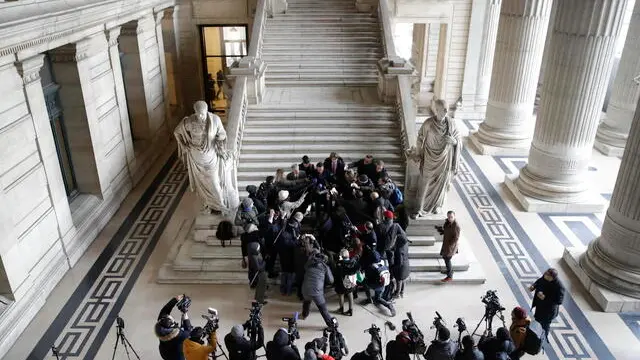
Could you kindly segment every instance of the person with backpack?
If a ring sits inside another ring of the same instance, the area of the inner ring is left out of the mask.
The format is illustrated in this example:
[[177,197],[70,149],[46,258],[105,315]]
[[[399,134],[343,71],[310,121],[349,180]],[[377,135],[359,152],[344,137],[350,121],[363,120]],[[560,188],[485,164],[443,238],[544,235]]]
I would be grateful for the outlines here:
[[[364,282],[367,299],[360,304],[365,305],[372,303],[376,305],[381,305],[388,309],[392,318],[396,315],[396,311],[392,302],[382,298],[386,287],[391,283],[391,275],[386,263],[376,249],[369,246],[365,246],[363,252],[361,266],[364,271],[365,277]],[[375,293],[372,298],[371,292]]]
[[549,268],[536,282],[529,287],[529,290],[534,292],[532,308],[535,308],[534,319],[539,322],[544,331],[544,335],[547,342],[551,322],[559,315],[559,307],[563,302],[565,294],[565,288],[558,278],[558,274],[557,270],[553,268]]
[[525,352],[524,348],[529,326],[531,323],[531,319],[527,316],[527,312],[521,307],[515,307],[511,313],[511,318],[512,322],[509,329],[510,335],[516,349],[511,355],[512,360],[518,359],[523,356]]
[[[340,306],[337,312],[343,315],[349,316],[353,316],[353,292],[356,287],[356,275],[359,269],[358,258],[351,258],[348,249],[342,249],[337,263],[336,264],[336,274],[335,278],[337,279],[334,283],[334,288],[339,297],[339,302]],[[345,298],[346,296],[349,306],[349,310],[345,311],[344,305],[345,303]]]

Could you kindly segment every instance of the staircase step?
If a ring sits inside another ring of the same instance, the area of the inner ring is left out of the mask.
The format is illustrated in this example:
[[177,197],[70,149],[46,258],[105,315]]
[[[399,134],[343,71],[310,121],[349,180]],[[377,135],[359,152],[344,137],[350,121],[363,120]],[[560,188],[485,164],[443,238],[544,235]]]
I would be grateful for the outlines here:
[[345,86],[371,86],[373,87],[377,85],[377,80],[369,79],[370,80],[364,79],[353,80],[349,79],[343,80],[338,79],[332,80],[331,79],[325,80],[314,79],[286,80],[270,80],[265,78],[265,84],[271,86],[286,86],[297,87],[295,86],[305,87],[310,85],[314,85],[318,84],[324,86],[334,86],[338,87]]
[[[264,127],[260,126],[259,128],[255,122],[249,126],[245,125],[244,136],[250,135],[255,136],[271,136],[275,135],[279,136],[290,137],[300,135],[321,133],[327,136],[339,136],[344,134],[344,127],[328,127],[321,125],[310,124],[299,126],[291,126],[284,128]],[[372,128],[366,127],[366,123],[361,125],[366,129],[366,133],[360,135],[362,136],[379,135],[384,136],[389,135],[392,126],[382,127],[374,127]],[[349,124],[346,121],[343,125]]]
[[[275,170],[279,168],[274,168],[270,170],[258,171],[250,171],[238,170],[237,179],[243,181],[253,182],[257,184],[261,183],[267,176],[275,174]],[[404,178],[404,171],[400,172],[393,171],[389,171],[389,176],[393,179],[399,179]],[[282,169],[288,172],[289,167],[286,167]]]
[[[301,160],[301,157],[296,160],[291,162],[281,161],[273,161],[268,163],[262,162],[245,162],[240,164],[238,168],[238,172],[274,172],[274,169],[282,169],[286,172],[290,172],[290,166],[293,164],[299,164]],[[404,166],[396,163],[390,164],[385,164],[386,171],[396,172],[400,173],[404,171]],[[321,161],[323,159],[317,158],[315,162]]]
[[367,59],[373,57],[376,59],[382,58],[382,50],[379,48],[364,48],[356,50],[343,48],[339,48],[328,50],[323,50],[316,47],[311,47],[307,49],[296,49],[292,46],[290,50],[280,50],[267,48],[262,51],[263,57],[267,58],[276,56],[279,59],[305,58],[312,57],[327,58],[329,59],[338,57],[357,58]]
[[384,131],[397,126],[395,121],[391,119],[381,119],[368,122],[365,120],[355,120],[349,121],[348,119],[340,118],[327,119],[316,122],[312,119],[306,118],[300,118],[287,117],[279,119],[273,118],[249,118],[245,126],[245,132],[256,130],[270,130],[276,132],[289,130],[294,132],[311,131],[316,130],[321,131],[332,129],[329,131],[339,131],[334,127],[339,126],[342,130],[346,128],[364,128],[377,131]]
[[[263,104],[255,106],[249,106],[249,116],[267,116],[272,115],[273,117],[284,116],[288,114],[295,114],[296,118],[311,118],[319,116],[324,118],[339,117],[343,116],[349,118],[350,116],[379,118],[387,116],[391,117],[395,115],[395,109],[390,106],[352,103],[341,103],[337,101],[331,108],[322,103],[306,104]],[[310,93],[309,96],[314,96]]]
[[[244,162],[283,162],[292,164],[300,162],[302,156],[306,155],[315,162],[323,161],[332,150],[327,148],[319,151],[309,151],[308,149],[304,149],[277,154],[271,154],[256,152],[246,152],[243,146],[240,156],[240,168]],[[342,156],[344,160],[349,162],[356,161],[363,158],[366,154],[370,154],[377,158],[383,159],[386,162],[397,162],[401,161],[401,157],[400,153],[388,153],[375,148],[365,151],[362,149],[351,152]],[[275,172],[275,168],[271,171]]]
[[310,34],[302,38],[296,38],[289,35],[283,35],[271,34],[263,40],[263,46],[279,44],[308,44],[309,40],[313,39],[315,44],[360,44],[381,45],[380,38],[377,36],[347,36],[339,38],[328,38],[324,36]]
[[274,51],[285,53],[295,51],[324,51],[333,53],[354,52],[358,52],[367,53],[368,50],[374,49],[381,52],[381,45],[378,43],[310,43],[294,42],[292,43],[281,43],[283,44],[265,43],[263,46],[263,53],[267,53]]
[[259,151],[272,153],[276,152],[291,151],[301,151],[310,152],[315,150],[318,151],[336,151],[340,153],[347,153],[354,150],[371,149],[375,149],[381,151],[399,153],[401,150],[400,145],[392,144],[380,144],[373,140],[369,143],[363,143],[352,144],[346,143],[336,144],[332,147],[328,147],[327,144],[299,144],[293,143],[265,144],[242,144],[242,151]]
[[354,145],[359,144],[378,144],[379,146],[390,145],[396,145],[399,141],[399,137],[391,135],[379,136],[372,137],[365,134],[348,132],[337,136],[330,136],[327,134],[313,134],[307,132],[295,135],[294,139],[289,136],[285,135],[270,136],[266,137],[264,135],[248,133],[243,136],[243,144],[261,144],[265,145],[289,143],[297,143],[300,145],[310,145],[320,143],[324,143],[328,144],[349,142]]

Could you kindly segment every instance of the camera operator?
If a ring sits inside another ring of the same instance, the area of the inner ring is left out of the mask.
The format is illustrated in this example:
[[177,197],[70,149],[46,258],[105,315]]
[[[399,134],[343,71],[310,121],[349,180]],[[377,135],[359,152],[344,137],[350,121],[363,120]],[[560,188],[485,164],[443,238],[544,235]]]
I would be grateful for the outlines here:
[[186,360],[208,360],[210,354],[215,352],[217,347],[217,336],[215,330],[210,333],[208,341],[209,345],[205,345],[203,339],[206,334],[202,327],[195,327],[191,332],[189,339],[186,339],[183,344],[183,352]]
[[432,341],[425,354],[425,360],[448,360],[453,359],[458,349],[457,344],[450,339],[450,331],[445,327],[440,327],[438,330],[438,338]]
[[187,314],[186,309],[182,314],[181,324],[177,323],[171,315],[171,312],[178,302],[183,301],[184,295],[178,295],[167,303],[161,310],[158,316],[158,319],[155,325],[155,333],[159,340],[159,351],[163,360],[184,360],[183,349],[183,341],[188,338],[192,330],[192,326]]
[[487,336],[487,332],[481,337],[478,343],[478,348],[484,355],[485,359],[510,360],[510,354],[515,351],[515,347],[510,337],[508,328],[500,327],[496,332],[496,336]]
[[367,347],[365,351],[359,352],[354,354],[351,358],[351,360],[379,360],[380,358],[380,346],[378,343],[374,342],[370,342]]
[[336,360],[328,354],[325,353],[327,349],[328,345],[328,340],[325,336],[320,338],[317,338],[310,342],[305,345],[305,349],[304,360]]
[[229,351],[229,360],[256,360],[256,350],[264,345],[264,331],[261,325],[259,326],[257,339],[254,341],[247,339],[244,335],[244,325],[239,324],[232,327],[231,332],[225,336],[224,341],[228,351]]
[[324,337],[328,339],[329,349],[329,353],[333,358],[337,360],[341,360],[345,356],[349,354],[349,350],[347,346],[346,341],[341,333],[338,329],[339,325],[336,318],[331,318],[331,325],[323,331]]
[[274,335],[273,340],[268,342],[266,346],[266,354],[267,360],[302,360],[298,349],[296,345],[290,342],[290,338],[288,333],[286,329],[280,328]]
[[386,346],[386,360],[411,360],[411,350],[413,342],[410,335],[407,331],[402,331],[397,335],[395,339],[388,342]]
[[461,344],[462,342],[462,349],[459,349],[455,356],[455,360],[485,360],[483,353],[475,346],[475,341],[471,335],[467,335],[462,338]]

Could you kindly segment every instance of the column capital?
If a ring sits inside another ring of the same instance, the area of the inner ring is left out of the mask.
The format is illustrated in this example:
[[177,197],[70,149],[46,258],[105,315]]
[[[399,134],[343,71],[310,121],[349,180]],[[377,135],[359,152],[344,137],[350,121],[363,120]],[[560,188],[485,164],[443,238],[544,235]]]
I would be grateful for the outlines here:
[[23,80],[24,86],[29,84],[40,80],[40,71],[43,65],[44,61],[44,54],[38,54],[34,56],[14,63],[19,73]]
[[117,46],[118,44],[118,39],[121,33],[122,28],[121,26],[117,26],[110,29],[105,30],[105,33],[109,47]]

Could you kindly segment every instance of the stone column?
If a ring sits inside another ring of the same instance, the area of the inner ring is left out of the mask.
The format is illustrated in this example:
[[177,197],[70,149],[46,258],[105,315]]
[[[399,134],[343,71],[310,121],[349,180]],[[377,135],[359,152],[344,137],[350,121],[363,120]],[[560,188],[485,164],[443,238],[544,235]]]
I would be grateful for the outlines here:
[[178,67],[178,52],[177,54],[175,15],[174,8],[166,8],[162,29],[165,48],[167,67],[167,84],[169,91],[168,101],[170,110],[169,115],[169,121],[168,125],[171,131],[174,129],[178,122],[185,114],[182,104],[182,94],[180,77],[180,73]]
[[516,0],[507,2],[502,6],[498,31],[491,83],[485,119],[479,126],[479,130],[470,139],[482,154],[526,155],[530,144],[533,127],[532,117],[537,85],[545,44],[553,0]]
[[527,211],[563,212],[568,211],[602,211],[604,207],[601,196],[589,191],[586,175],[600,115],[615,49],[615,43],[621,28],[624,11],[629,0],[564,0],[555,2],[557,8],[552,35],[548,62],[543,83],[542,101],[538,115],[527,164],[513,183],[507,177],[507,184]]
[[122,133],[125,154],[127,161],[130,177],[135,167],[135,156],[131,131],[130,121],[128,112],[124,81],[121,64],[120,53],[118,45],[118,40],[121,30],[121,26],[116,27],[105,31],[107,37],[110,61],[113,72],[114,80],[116,101],[119,107],[120,119],[120,129]]
[[[169,106],[168,95],[169,93],[167,77],[167,68],[162,26],[163,24],[163,19],[165,15],[165,9],[155,12],[155,30],[160,68],[162,83],[160,84],[162,87],[162,93],[164,109],[164,118],[168,125],[169,122],[170,110]],[[167,125],[167,130],[173,139],[173,129],[169,129]]]
[[615,186],[603,225],[601,235],[590,244],[587,251],[580,259],[580,264],[590,279],[606,288],[618,293],[640,299],[640,185],[640,123],[640,101],[637,101],[634,117],[620,166]]
[[640,96],[640,52],[640,0],[636,0],[624,47],[615,77],[611,96],[604,121],[598,128],[594,147],[607,156],[622,156],[633,117],[636,102]]
[[74,226],[63,180],[50,121],[41,82],[40,71],[43,65],[44,55],[40,54],[22,60],[18,55],[17,69],[23,80],[25,97],[33,123],[40,157],[45,171],[49,193],[57,221],[60,239],[65,239],[66,235],[70,233]]
[[475,99],[475,108],[478,113],[483,114],[485,113],[488,100],[492,69],[496,43],[502,0],[488,0],[487,5],[487,10],[485,18],[483,46],[480,55],[480,65],[479,69],[478,82]]

